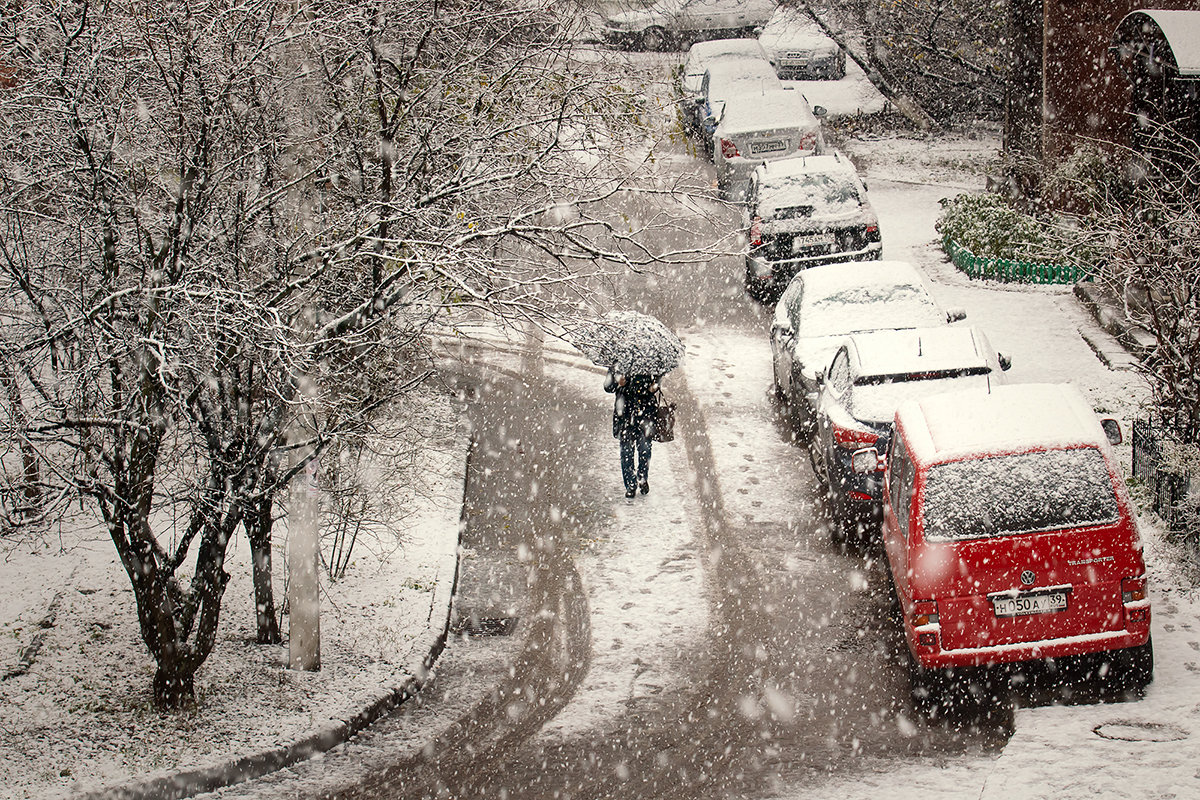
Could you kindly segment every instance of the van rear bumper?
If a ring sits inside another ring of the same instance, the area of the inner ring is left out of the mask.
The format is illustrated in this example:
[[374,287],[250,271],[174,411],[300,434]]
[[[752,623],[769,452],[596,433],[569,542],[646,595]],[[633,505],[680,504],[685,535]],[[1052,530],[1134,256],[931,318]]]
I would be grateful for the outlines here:
[[1126,629],[1030,642],[1023,642],[985,647],[948,650],[927,646],[914,647],[914,655],[922,667],[929,668],[980,666],[1074,656],[1129,648],[1143,645],[1149,640],[1150,632],[1148,621],[1146,627],[1133,630]]

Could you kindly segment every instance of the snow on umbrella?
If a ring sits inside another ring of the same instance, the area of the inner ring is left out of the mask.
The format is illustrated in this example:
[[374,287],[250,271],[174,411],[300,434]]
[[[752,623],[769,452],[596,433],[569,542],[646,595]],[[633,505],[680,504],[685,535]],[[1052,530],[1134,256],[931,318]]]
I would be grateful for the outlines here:
[[662,375],[677,367],[684,353],[684,346],[676,334],[657,318],[634,311],[611,311],[600,319],[583,324],[568,333],[567,339],[597,365],[612,367],[625,374]]

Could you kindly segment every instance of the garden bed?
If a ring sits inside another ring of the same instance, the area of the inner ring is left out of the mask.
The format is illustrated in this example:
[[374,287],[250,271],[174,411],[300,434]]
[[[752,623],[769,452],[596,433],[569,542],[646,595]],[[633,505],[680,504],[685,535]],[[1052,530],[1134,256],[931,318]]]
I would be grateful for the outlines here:
[[972,278],[987,278],[996,280],[1042,284],[1073,284],[1083,280],[1091,280],[1090,273],[1082,268],[1072,265],[1027,262],[1018,260],[978,256],[949,237],[944,237],[943,248],[957,268]]

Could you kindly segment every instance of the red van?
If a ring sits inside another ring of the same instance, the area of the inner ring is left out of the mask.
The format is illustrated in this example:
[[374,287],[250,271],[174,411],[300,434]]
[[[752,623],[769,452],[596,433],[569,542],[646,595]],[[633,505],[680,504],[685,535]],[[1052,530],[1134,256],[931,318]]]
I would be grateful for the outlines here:
[[[912,659],[914,700],[925,706],[958,667],[970,667],[1113,651],[1104,674],[1117,685],[1141,690],[1153,677],[1153,658],[1142,546],[1126,489],[1110,445],[1121,440],[1116,420],[1099,421],[1077,390],[1067,385],[994,386],[989,393],[969,392],[936,395],[902,404],[895,415],[895,433],[887,460],[882,537]],[[878,455],[867,449],[856,455],[864,469],[876,467]]]

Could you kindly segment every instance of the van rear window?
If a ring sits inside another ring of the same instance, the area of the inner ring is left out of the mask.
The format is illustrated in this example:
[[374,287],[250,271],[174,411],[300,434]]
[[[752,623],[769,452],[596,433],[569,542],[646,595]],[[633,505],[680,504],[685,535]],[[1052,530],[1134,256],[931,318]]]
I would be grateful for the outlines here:
[[1087,447],[973,459],[937,465],[928,469],[923,506],[925,536],[928,540],[953,541],[1112,523],[1119,519],[1119,510],[1107,465],[1098,449]]

